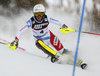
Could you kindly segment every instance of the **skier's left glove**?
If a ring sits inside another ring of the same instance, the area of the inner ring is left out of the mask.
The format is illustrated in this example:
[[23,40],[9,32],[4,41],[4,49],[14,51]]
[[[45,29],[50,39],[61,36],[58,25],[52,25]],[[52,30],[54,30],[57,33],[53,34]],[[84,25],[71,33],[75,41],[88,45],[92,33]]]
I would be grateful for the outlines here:
[[72,29],[70,27],[69,29],[67,25],[63,25],[60,29],[61,29],[61,32],[65,34],[71,32]]
[[63,29],[67,29],[68,27],[68,26],[64,24],[61,28]]
[[12,41],[10,45],[9,45],[12,50],[13,50],[17,49],[18,45],[18,40],[14,40],[13,43]]

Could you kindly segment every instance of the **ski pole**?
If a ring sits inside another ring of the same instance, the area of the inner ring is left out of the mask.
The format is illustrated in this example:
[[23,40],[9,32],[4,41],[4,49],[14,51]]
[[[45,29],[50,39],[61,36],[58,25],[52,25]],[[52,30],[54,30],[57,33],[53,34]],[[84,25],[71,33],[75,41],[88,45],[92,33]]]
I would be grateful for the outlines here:
[[8,45],[10,48],[10,44],[4,43],[5,42],[0,42],[1,44]]
[[[0,42],[0,44],[9,45],[7,46],[11,47],[10,43],[8,43]],[[18,49],[25,51],[26,51],[24,48],[18,47]]]
[[9,45],[6,43],[0,42],[2,44]]
[[[3,41],[6,42],[6,43],[1,42],[1,43],[9,46],[10,48],[10,42],[1,38],[0,39],[1,40]],[[18,49],[25,51],[26,51],[24,48],[18,47]]]
[[[83,31],[81,31],[81,33],[91,34],[96,35],[100,35],[100,34],[96,33],[87,32]],[[78,30],[75,30],[75,32],[80,32]]]
[[10,48],[10,44],[8,43],[9,44],[2,42],[0,42],[1,44],[8,45]]
[[[74,30],[70,28],[64,29],[61,28],[61,32],[65,34],[69,33],[70,32],[80,32],[78,30]],[[95,35],[100,35],[100,34],[96,33],[89,32],[81,31],[81,33],[83,33]]]

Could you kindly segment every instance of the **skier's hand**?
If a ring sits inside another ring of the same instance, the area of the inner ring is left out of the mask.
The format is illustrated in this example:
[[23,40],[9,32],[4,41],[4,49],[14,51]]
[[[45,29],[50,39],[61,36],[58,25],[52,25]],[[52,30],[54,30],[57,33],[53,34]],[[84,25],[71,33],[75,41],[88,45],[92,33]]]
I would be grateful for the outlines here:
[[62,26],[62,28],[60,28],[61,32],[65,34],[66,34],[72,31],[72,29],[67,27],[68,26]]
[[64,24],[61,28],[63,29],[67,29],[68,27],[68,26]]
[[15,40],[12,42],[11,43],[9,46],[12,50],[15,50],[18,46],[18,40]]

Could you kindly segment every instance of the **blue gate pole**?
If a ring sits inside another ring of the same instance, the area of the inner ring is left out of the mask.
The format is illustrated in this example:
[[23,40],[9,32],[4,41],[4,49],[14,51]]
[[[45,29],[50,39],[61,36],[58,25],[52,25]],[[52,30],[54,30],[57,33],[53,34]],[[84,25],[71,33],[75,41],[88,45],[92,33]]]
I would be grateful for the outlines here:
[[85,6],[86,0],[84,0],[82,11],[80,24],[78,36],[77,45],[75,54],[73,67],[73,72],[72,76],[75,76],[75,71],[77,59],[78,53],[79,44],[80,40],[80,36],[82,27],[83,19]]

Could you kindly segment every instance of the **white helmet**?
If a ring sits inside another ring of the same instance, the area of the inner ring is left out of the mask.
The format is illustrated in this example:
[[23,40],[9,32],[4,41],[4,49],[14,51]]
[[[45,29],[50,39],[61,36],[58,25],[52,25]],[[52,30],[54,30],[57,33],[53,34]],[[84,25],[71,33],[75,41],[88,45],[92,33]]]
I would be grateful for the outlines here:
[[41,4],[36,4],[33,9],[33,13],[42,12],[46,13],[44,12],[46,11],[44,6]]

